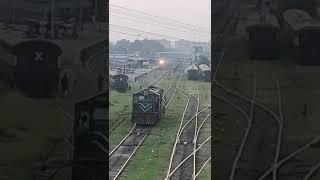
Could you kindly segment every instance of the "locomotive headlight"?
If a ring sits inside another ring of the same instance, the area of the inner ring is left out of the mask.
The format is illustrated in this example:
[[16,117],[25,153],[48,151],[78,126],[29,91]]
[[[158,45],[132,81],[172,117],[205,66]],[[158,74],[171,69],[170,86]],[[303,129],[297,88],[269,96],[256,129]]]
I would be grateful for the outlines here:
[[164,64],[164,60],[161,59],[159,62],[160,65]]

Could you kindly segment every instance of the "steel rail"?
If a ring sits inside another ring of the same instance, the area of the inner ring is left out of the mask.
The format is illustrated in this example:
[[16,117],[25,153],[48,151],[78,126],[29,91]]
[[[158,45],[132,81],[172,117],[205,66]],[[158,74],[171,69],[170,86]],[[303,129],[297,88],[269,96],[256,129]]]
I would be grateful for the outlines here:
[[196,149],[197,150],[193,152],[189,155],[182,161],[178,164],[176,168],[170,172],[169,176],[164,179],[167,180],[168,180],[179,167],[192,156],[200,149],[201,149],[202,146],[210,139],[211,139],[211,136],[209,136],[203,143],[199,145],[200,146]]
[[[197,125],[198,121],[198,114],[195,118],[194,136],[193,142],[194,146],[193,151],[195,152],[196,148],[197,137],[198,135],[197,131],[198,127],[197,128],[198,124]],[[193,159],[193,176],[192,174],[193,179],[195,179],[196,171],[196,152],[195,154],[194,152]],[[197,104],[196,115],[199,110],[200,100],[199,90],[197,86],[198,97],[197,98]]]
[[191,121],[197,116],[206,110],[211,107],[211,106],[211,105],[204,108],[198,112],[196,113],[198,114],[196,114],[187,121],[185,125],[184,123],[184,126],[183,126],[181,131],[179,132],[178,139],[180,138],[182,132]]
[[320,160],[316,165],[312,167],[308,173],[307,173],[303,179],[303,180],[307,180],[311,179],[311,178],[316,171],[320,168]]
[[[196,113],[191,120],[187,121],[189,122],[196,117],[197,117],[198,113],[199,106],[200,102],[199,104],[199,99],[195,96],[190,93],[187,92],[183,90],[178,87],[177,86],[176,90],[178,89],[185,93],[186,94],[188,94],[183,96],[188,97],[188,102],[185,108],[185,111],[183,112],[183,116],[178,130],[176,138],[173,149],[170,160],[169,165],[168,171],[167,172],[167,176],[166,178],[170,177],[169,176],[170,171],[172,166],[173,158],[175,154],[176,148],[178,142],[182,132],[184,128],[182,129],[181,130],[182,125],[185,115],[187,108],[190,102],[190,96],[192,96],[197,99],[197,109]],[[196,134],[196,129],[195,131],[195,136]],[[194,156],[195,158],[195,155]]]
[[195,180],[202,171],[207,163],[211,160],[211,155],[205,163],[204,163],[195,176],[196,177],[194,178]]
[[173,94],[168,102],[165,107],[166,110],[171,103],[171,101],[172,101],[175,94],[179,85],[182,75],[182,73],[181,73],[178,81],[174,90]]
[[[318,143],[319,141],[320,143],[320,136],[318,136],[314,138],[309,142],[302,147],[297,149],[297,150],[291,153],[279,161],[277,162],[276,167],[277,168],[279,167],[298,154],[304,151],[314,144]],[[272,166],[259,177],[258,180],[262,180],[266,178],[273,170],[274,167]]]
[[146,133],[139,144],[137,146],[128,158],[124,164],[113,179],[114,180],[116,180],[121,173],[124,168],[130,160],[135,153],[136,151],[140,146],[146,137],[147,137],[148,133]]
[[278,96],[278,105],[280,118],[279,121],[279,129],[278,133],[277,142],[276,152],[273,164],[274,165],[273,174],[273,180],[276,180],[277,178],[277,170],[276,165],[278,161],[280,154],[282,140],[283,122],[283,116],[282,103],[282,99],[280,85],[279,81],[278,80],[276,81]]
[[117,148],[126,140],[129,135],[131,135],[132,131],[135,129],[136,125],[136,122],[134,125],[127,135],[121,140],[109,154],[109,158]]
[[[170,158],[169,165],[167,172],[166,178],[170,177],[169,176],[172,165],[174,155],[176,150],[177,142],[177,137],[179,136],[176,136],[176,137],[172,151]],[[182,126],[183,121],[187,110],[187,108],[190,102],[190,98],[188,96],[184,95],[187,99],[187,102],[184,110],[182,114],[182,116],[179,127],[177,134],[179,133]]]

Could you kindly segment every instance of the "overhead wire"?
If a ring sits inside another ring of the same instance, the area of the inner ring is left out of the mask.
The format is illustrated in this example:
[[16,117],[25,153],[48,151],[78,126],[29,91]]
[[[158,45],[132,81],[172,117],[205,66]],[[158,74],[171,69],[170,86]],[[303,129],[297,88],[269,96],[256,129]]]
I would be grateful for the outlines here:
[[180,21],[167,18],[154,15],[144,12],[136,10],[130,9],[126,7],[121,6],[112,4],[110,4],[109,7],[115,7],[121,9],[125,9],[125,10],[141,14],[158,19],[169,22],[179,24],[189,28],[195,29],[195,28],[208,33],[212,33],[211,32],[209,29],[196,25],[185,23]]
[[[156,24],[157,26],[153,28],[158,29],[159,29],[159,27],[165,28],[174,31],[181,33],[182,32],[187,33],[191,31],[185,31],[187,30],[180,29],[176,27],[167,25],[168,24],[162,24],[158,22],[154,21],[150,21],[150,22],[143,20],[145,21],[140,20],[142,19],[134,16],[127,17],[125,16],[130,14],[116,12],[112,12],[109,14],[116,16],[120,18],[123,18],[124,20],[128,20],[136,22],[143,23],[144,25],[149,24]],[[205,35],[200,33],[198,33],[198,36],[205,37],[203,38],[210,39],[210,37],[209,35]]]
[[[124,13],[115,12],[109,11],[109,14],[116,16],[118,15],[118,17],[129,20],[137,22],[144,23],[156,24],[158,28],[159,26],[161,27],[172,30],[183,32],[190,32],[182,29],[176,28],[175,28],[171,26],[154,21],[142,21],[141,18],[137,18],[137,17],[130,16],[130,18],[128,17],[122,17],[127,15]],[[124,16],[119,16],[119,15],[123,15]],[[136,19],[133,19],[134,18]]]
[[[183,26],[176,24],[165,21],[159,20],[160,19],[155,19],[151,17],[147,16],[140,16],[139,14],[133,13],[126,11],[110,8],[109,11],[109,13],[117,14],[131,17],[136,18],[140,20],[142,19],[147,20],[149,20],[149,22],[154,23],[161,25],[165,25],[167,28],[168,26],[175,29],[176,30],[178,30],[186,32],[185,27],[186,26]],[[211,33],[209,32],[203,33],[205,32],[198,31],[199,34],[204,34],[211,35]],[[189,29],[191,29],[193,31],[196,29],[194,28],[189,27]]]
[[127,8],[122,6],[110,4],[109,8],[110,10],[110,14],[114,16],[120,16],[124,19],[129,20],[136,22],[152,24],[157,24],[156,28],[163,27],[167,29],[168,29],[181,32],[187,32],[189,31],[185,31],[186,27],[193,33],[197,30],[198,37],[200,40],[199,36],[204,37],[210,39],[211,34],[210,30],[207,29],[202,27],[186,23],[171,19],[153,15],[148,13]]
[[115,27],[113,28],[118,28],[128,30],[142,33],[147,34],[152,34],[157,36],[169,38],[179,40],[184,38],[169,35],[165,35],[157,33],[146,31],[141,30],[133,28],[129,28],[129,27],[122,26],[111,24],[109,24],[110,28]]

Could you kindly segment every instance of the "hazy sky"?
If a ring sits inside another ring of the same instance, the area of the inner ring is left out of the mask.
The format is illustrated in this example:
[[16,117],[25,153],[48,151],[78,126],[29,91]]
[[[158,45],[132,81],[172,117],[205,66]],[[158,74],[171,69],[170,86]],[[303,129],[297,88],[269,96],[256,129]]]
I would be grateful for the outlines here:
[[[158,39],[163,38],[174,40],[178,40],[173,38],[163,37],[147,34],[149,33],[138,32],[132,29],[128,31],[122,27],[128,27],[144,31],[151,32],[172,37],[180,38],[197,41],[208,41],[210,38],[210,32],[201,32],[198,30],[189,29],[180,25],[176,25],[172,26],[168,23],[164,24],[159,21],[147,19],[150,17],[135,13],[127,14],[128,10],[120,9],[111,5],[116,5],[139,11],[145,12],[152,15],[159,16],[186,23],[203,27],[210,31],[211,23],[211,0],[110,0],[109,19],[110,24],[110,40],[113,41],[124,38],[133,40],[138,38],[137,34],[141,34],[141,38],[146,37]],[[124,31],[131,34],[127,35],[123,34]],[[123,33],[117,32],[112,32],[111,30],[116,31],[120,31]],[[137,21],[131,21],[133,20],[139,20]]]

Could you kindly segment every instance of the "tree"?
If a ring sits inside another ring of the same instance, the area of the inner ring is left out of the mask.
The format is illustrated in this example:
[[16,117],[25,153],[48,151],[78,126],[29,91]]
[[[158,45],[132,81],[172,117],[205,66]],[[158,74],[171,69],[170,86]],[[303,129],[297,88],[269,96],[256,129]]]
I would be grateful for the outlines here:
[[128,50],[131,45],[131,42],[129,40],[123,39],[118,41],[117,41],[115,45],[113,46],[113,50],[114,50],[118,52],[127,53]]
[[164,51],[165,49],[165,48],[159,41],[153,40],[144,39],[142,42],[142,50],[143,54],[150,55],[150,54],[154,54],[158,52]]
[[137,51],[141,52],[142,51],[142,47],[143,45],[141,41],[140,40],[136,40],[132,43],[131,44],[129,48],[130,51],[133,52]]

